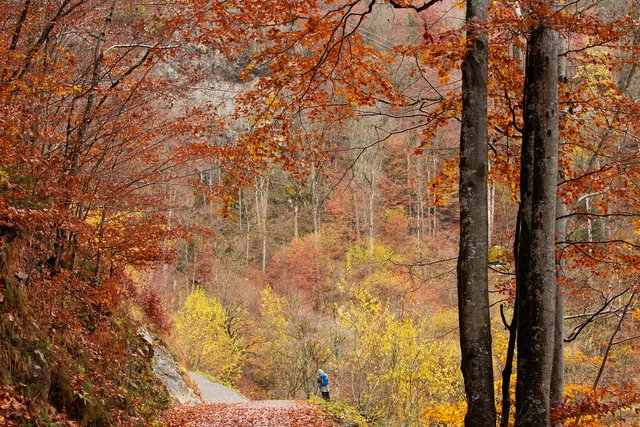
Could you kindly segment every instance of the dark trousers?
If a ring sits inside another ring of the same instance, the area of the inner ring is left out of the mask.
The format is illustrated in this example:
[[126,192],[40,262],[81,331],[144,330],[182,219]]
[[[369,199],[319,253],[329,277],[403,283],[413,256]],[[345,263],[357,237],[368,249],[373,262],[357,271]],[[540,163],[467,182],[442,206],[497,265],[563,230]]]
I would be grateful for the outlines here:
[[326,400],[327,401],[329,401],[330,397],[329,396],[329,392],[327,391],[322,391],[321,394],[322,394],[322,398]]

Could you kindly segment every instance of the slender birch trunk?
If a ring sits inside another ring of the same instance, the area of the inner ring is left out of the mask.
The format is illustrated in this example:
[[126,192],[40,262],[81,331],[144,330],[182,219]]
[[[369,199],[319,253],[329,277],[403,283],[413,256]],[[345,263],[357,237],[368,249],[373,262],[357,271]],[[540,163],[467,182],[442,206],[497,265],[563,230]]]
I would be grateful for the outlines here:
[[311,185],[312,207],[313,230],[314,236],[314,244],[317,250],[319,243],[319,201],[317,191],[317,175],[315,165],[312,165],[311,172]]
[[261,240],[261,265],[262,273],[266,273],[267,243],[267,227],[268,205],[269,181],[269,177],[259,177],[258,186],[255,191],[256,207],[256,214],[257,224]]

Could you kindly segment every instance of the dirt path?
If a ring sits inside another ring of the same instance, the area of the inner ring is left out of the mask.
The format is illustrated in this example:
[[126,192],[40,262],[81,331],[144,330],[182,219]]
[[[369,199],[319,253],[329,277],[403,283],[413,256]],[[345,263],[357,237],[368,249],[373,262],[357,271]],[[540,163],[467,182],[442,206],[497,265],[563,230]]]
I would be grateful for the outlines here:
[[249,400],[244,396],[233,390],[220,384],[211,382],[208,379],[201,375],[193,372],[189,372],[189,376],[196,382],[199,388],[202,399],[205,403],[220,403],[241,402],[245,402]]
[[220,384],[214,383],[197,373],[189,372],[189,376],[198,384],[204,404],[176,406],[163,417],[169,427],[330,427],[334,425],[328,423],[323,415],[319,413],[316,407],[304,401],[271,400],[261,401],[251,401],[237,392]]
[[191,406],[181,406],[175,408],[166,415],[167,427],[329,427],[333,426],[326,421],[313,405],[298,401],[249,401],[245,402],[204,404]]

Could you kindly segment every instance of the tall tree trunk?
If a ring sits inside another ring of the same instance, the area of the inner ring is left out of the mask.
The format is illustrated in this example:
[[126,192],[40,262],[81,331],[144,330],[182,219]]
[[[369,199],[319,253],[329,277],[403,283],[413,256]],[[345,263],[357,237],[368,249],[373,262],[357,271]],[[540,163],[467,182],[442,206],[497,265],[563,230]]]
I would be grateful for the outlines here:
[[[249,264],[250,252],[250,225],[251,225],[249,213],[250,211],[248,204],[249,203],[244,197],[242,189],[240,189],[238,197],[239,199],[239,218],[240,240],[240,244],[242,244],[242,240],[244,240],[244,247],[245,263]],[[246,228],[244,227],[242,218],[244,211],[244,223],[246,224]],[[244,233],[244,236],[241,234]]]
[[[511,408],[511,379],[513,371],[513,364],[516,344],[519,301],[518,294],[519,289],[516,288],[514,302],[514,306],[511,323],[507,324],[502,304],[500,308],[503,322],[509,331],[509,337],[504,367],[502,373],[502,402],[500,427],[509,427]],[[514,243],[513,250],[517,270],[517,263],[519,258],[520,240],[520,233],[521,229],[520,225],[523,211],[523,206],[521,202],[518,210],[516,222]]]
[[369,227],[368,238],[368,252],[370,257],[373,257],[374,252],[375,232],[375,184],[376,186],[375,179],[372,175],[368,197],[368,212],[369,216],[368,223]]
[[299,238],[298,214],[299,212],[298,202],[296,200],[293,207],[294,209],[294,225],[293,223],[294,240]]
[[[428,184],[425,188],[425,193],[424,197],[425,201],[424,206],[425,217],[426,215],[425,221],[424,236],[426,237],[428,232],[430,235],[432,232],[431,228],[433,223],[432,218],[432,214],[431,209],[429,205],[432,199],[432,195]],[[433,177],[432,169],[430,161],[427,163],[428,159],[425,159],[425,164],[426,182],[430,183]]]
[[423,173],[423,166],[424,160],[422,156],[420,156],[415,163],[416,165],[417,194],[417,232],[419,253],[420,259],[422,259],[424,248],[423,250],[424,226],[425,209],[424,190],[424,186],[423,179],[425,178]]
[[553,363],[554,345],[556,283],[555,248],[555,233],[558,137],[558,79],[557,34],[549,27],[542,23],[533,29],[528,42],[525,76],[524,123],[521,169],[521,202],[523,207],[520,232],[520,244],[516,277],[519,290],[518,345],[518,371],[516,387],[516,426],[548,426],[550,421],[550,386]]
[[261,265],[262,273],[266,273],[267,243],[267,227],[268,205],[269,182],[270,180],[268,176],[259,178],[258,185],[255,191],[257,224],[261,240]]
[[314,245],[317,250],[319,243],[319,205],[320,203],[318,199],[317,188],[317,174],[315,164],[311,168],[311,186],[312,208],[313,229],[314,237]]
[[478,32],[473,26],[477,21],[488,18],[488,5],[486,0],[469,0],[467,4],[467,23],[470,27],[467,33],[467,54],[462,65],[462,123],[460,145],[460,242],[457,268],[460,339],[462,355],[462,370],[468,407],[465,422],[465,426],[495,426],[496,414],[494,393],[491,332],[489,309],[487,253],[488,249],[487,162],[487,67],[488,37]]
[[[552,413],[559,408],[563,404],[564,396],[564,289],[558,284],[556,285],[555,308],[554,343],[553,358],[553,364],[550,389],[550,409]],[[566,240],[568,218],[561,218],[561,217],[567,213],[568,209],[564,206],[561,198],[557,198],[556,207],[557,215],[560,219],[556,220],[556,240],[561,241]],[[556,276],[558,280],[563,273],[564,260],[560,257],[557,262]],[[558,427],[562,426],[562,422],[555,422],[553,427]]]
[[[496,188],[494,183],[489,183],[488,192],[488,247],[492,247],[492,238],[494,230],[495,206],[495,194]],[[492,163],[488,162],[488,172],[492,171],[491,170],[491,164]]]
[[101,281],[101,274],[103,255],[103,248],[102,248],[104,237],[104,229],[106,218],[106,207],[102,207],[101,218],[99,226],[98,241],[97,254],[96,267],[94,279],[96,285],[100,285]]
[[[247,212],[249,208],[245,207],[245,221],[246,225],[245,242],[245,260],[248,265],[249,263],[250,258],[251,234],[250,235],[251,228],[251,224],[249,216]],[[247,203],[246,201],[245,204]]]
[[197,254],[198,240],[197,237],[195,243],[194,241],[193,250],[192,269],[191,288],[191,292],[192,292],[197,288],[195,288],[197,269]]
[[[435,191],[431,191],[431,201],[432,205],[431,214],[431,234],[434,238],[437,234],[437,228],[438,222],[437,213],[437,195]],[[438,172],[437,167],[438,163],[437,154],[439,147],[438,139],[436,138],[434,142],[432,162],[431,178],[435,177]]]
[[359,204],[356,196],[355,191],[352,194],[352,199],[354,210],[355,220],[356,242],[358,245],[360,242],[361,237],[360,234],[360,219],[359,215],[358,204]]
[[[564,400],[564,297],[564,288],[557,284],[556,289],[555,312],[554,347],[553,365],[550,392],[550,409],[552,413],[560,408]],[[563,199],[557,196],[556,201],[556,215],[558,219],[556,221],[556,241],[566,241],[568,219],[563,216],[568,212],[568,208],[563,204]],[[558,56],[558,83],[567,82],[566,63],[566,56]],[[563,36],[559,35],[558,40],[558,54],[560,55],[566,51],[568,47],[567,41]],[[558,257],[557,262],[556,273],[557,283],[563,274],[564,258]],[[563,172],[559,169],[558,176],[560,182],[563,178]],[[563,422],[554,422],[554,427],[561,427]]]

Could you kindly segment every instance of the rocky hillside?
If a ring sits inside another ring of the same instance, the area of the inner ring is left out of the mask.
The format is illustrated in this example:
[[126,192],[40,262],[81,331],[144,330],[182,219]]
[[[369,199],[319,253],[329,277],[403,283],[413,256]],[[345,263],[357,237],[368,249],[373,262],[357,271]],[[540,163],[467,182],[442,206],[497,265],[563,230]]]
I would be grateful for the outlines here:
[[[95,298],[96,288],[80,281],[51,280],[37,283],[18,277],[9,279],[2,277],[0,281],[0,385],[0,425],[15,426],[73,425],[90,426],[125,425],[141,425],[145,419],[168,407],[171,401],[169,394],[154,372],[168,370],[167,350],[151,344],[139,334],[137,325],[132,318],[133,307]],[[196,401],[193,391],[184,401]]]

